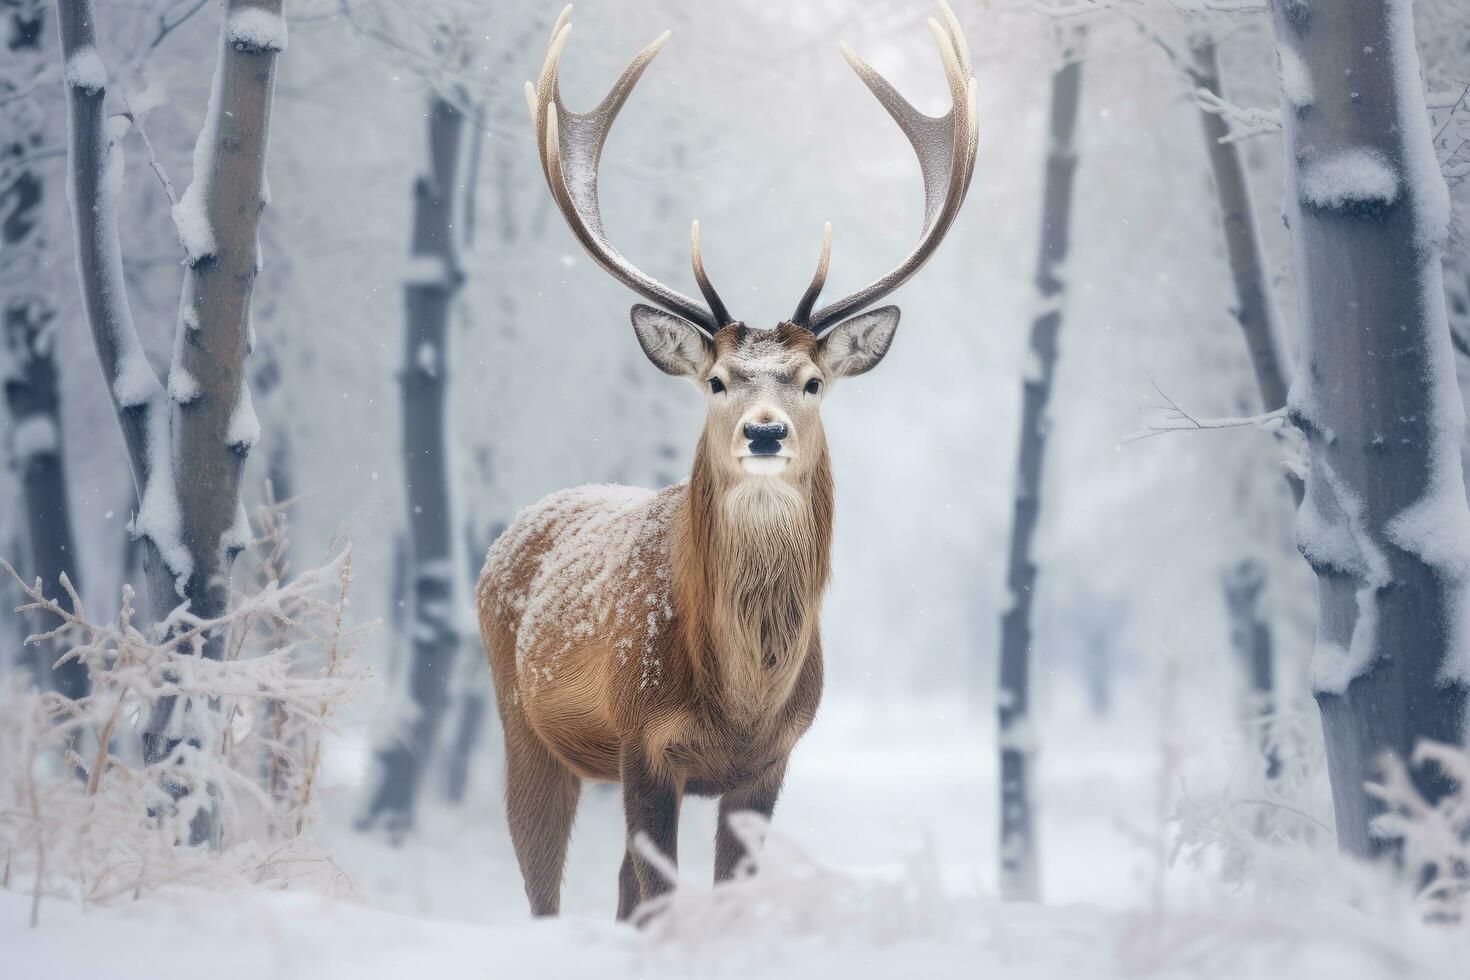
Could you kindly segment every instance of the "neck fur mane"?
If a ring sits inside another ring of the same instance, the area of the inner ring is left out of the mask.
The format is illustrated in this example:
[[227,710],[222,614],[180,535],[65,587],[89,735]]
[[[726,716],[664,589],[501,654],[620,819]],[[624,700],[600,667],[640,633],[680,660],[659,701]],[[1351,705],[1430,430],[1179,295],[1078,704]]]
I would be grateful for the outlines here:
[[816,637],[821,597],[829,577],[833,489],[825,446],[817,446],[818,461],[799,482],[772,477],[736,479],[712,465],[701,442],[690,481],[685,546],[679,549],[678,573],[689,646],[701,692],[722,706],[731,719],[752,724],[786,702]]

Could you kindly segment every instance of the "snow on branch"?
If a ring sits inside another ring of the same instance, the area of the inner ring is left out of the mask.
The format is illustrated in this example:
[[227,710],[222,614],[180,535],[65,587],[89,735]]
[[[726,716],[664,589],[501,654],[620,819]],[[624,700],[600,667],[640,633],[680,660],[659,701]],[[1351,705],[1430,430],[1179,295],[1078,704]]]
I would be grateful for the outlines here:
[[[250,586],[225,615],[205,621],[181,611],[165,640],[135,627],[132,589],[124,587],[119,613],[110,622],[91,618],[67,577],[59,579],[65,598],[45,596],[41,582],[26,584],[3,559],[0,565],[20,583],[26,601],[19,609],[51,617],[55,626],[26,640],[29,644],[62,637],[70,644],[61,661],[80,660],[91,678],[91,693],[79,699],[15,688],[0,693],[0,851],[9,863],[10,879],[32,888],[36,912],[44,894],[93,904],[174,886],[282,888],[301,878],[333,885],[341,880],[326,856],[311,845],[310,832],[318,805],[323,736],[331,729],[333,711],[359,694],[367,675],[353,656],[376,623],[350,628],[344,621],[353,569],[350,548],[288,582],[279,580],[285,530],[281,504],[260,521],[271,533],[252,543],[258,559]],[[160,698],[180,698],[189,727],[166,758],[149,765],[136,761],[140,754],[117,748],[132,739]],[[184,846],[197,813],[218,804],[223,815],[221,850]],[[224,632],[227,653],[221,661],[201,657],[205,636]]]
[[1202,87],[1195,90],[1194,99],[1197,106],[1204,111],[1220,116],[1232,125],[1230,131],[1220,142],[1232,143],[1258,136],[1281,132],[1282,127],[1280,111],[1251,107],[1240,107],[1208,89]]
[[1289,425],[1286,407],[1255,416],[1211,418],[1199,418],[1187,412],[1175,401],[1155,386],[1156,393],[1168,403],[1162,420],[1148,425],[1122,438],[1119,444],[1128,444],[1171,432],[1252,427],[1258,430],[1275,434]]

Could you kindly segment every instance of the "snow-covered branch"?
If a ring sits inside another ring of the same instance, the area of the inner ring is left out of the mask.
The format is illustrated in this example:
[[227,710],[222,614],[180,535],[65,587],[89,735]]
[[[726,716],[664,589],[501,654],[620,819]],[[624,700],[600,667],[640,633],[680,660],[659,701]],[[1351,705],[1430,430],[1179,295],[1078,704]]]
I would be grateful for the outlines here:
[[121,426],[136,485],[147,486],[157,460],[149,451],[150,432],[161,420],[158,410],[164,403],[164,388],[145,357],[128,301],[117,224],[117,207],[123,179],[123,159],[120,141],[127,129],[106,118],[107,70],[97,47],[95,6],[92,0],[58,0],[57,8],[67,109],[67,191],[72,213],[74,246],[83,303],[103,372]]
[[1286,407],[1254,416],[1240,417],[1198,418],[1188,413],[1170,398],[1161,394],[1169,404],[1161,421],[1147,425],[1121,439],[1120,444],[1128,444],[1171,432],[1240,428],[1250,427],[1265,432],[1275,434],[1289,425]]
[[1279,133],[1282,127],[1280,111],[1253,107],[1241,107],[1225,99],[1214,91],[1201,87],[1194,92],[1194,102],[1203,111],[1220,116],[1233,126],[1221,142],[1237,142],[1258,136]]

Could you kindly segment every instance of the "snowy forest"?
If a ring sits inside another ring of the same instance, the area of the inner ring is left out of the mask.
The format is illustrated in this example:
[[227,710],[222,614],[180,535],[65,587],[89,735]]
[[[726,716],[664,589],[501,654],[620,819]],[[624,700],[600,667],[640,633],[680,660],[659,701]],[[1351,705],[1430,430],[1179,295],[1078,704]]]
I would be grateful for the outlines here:
[[447,977],[1454,977],[1470,957],[1470,6],[1466,0],[579,0],[202,0],[0,0],[0,975],[20,978]]

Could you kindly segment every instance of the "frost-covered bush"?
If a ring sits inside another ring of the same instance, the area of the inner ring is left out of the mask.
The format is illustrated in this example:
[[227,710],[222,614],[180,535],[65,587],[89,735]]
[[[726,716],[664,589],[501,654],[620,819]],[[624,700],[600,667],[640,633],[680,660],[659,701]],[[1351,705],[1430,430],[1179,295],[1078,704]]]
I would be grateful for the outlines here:
[[1237,747],[1238,754],[1226,783],[1213,793],[1183,792],[1173,812],[1175,831],[1171,859],[1206,865],[1213,862],[1226,886],[1246,888],[1254,898],[1269,900],[1299,900],[1317,892],[1324,864],[1338,863],[1331,796],[1319,723],[1313,706],[1298,703],[1254,718]]
[[1394,755],[1385,758],[1380,782],[1368,784],[1368,793],[1383,803],[1385,811],[1374,819],[1370,827],[1376,836],[1399,844],[1403,868],[1418,882],[1417,903],[1421,916],[1431,921],[1458,922],[1464,918],[1466,896],[1470,889],[1470,792],[1470,753],[1464,748],[1423,740],[1416,747],[1410,761],[1412,767],[1437,780],[1446,791],[1434,803],[1425,798],[1404,762]]
[[[374,623],[349,629],[344,622],[352,571],[350,547],[321,565],[283,583],[284,526],[276,507],[260,515],[268,533],[251,545],[258,560],[227,615],[206,622],[179,610],[159,629],[146,633],[134,624],[133,591],[124,587],[120,611],[112,621],[93,620],[64,576],[65,602],[43,595],[40,584],[20,583],[28,602],[21,609],[55,617],[56,627],[27,641],[61,638],[70,646],[63,658],[80,660],[91,677],[91,693],[79,699],[14,687],[0,694],[0,884],[33,889],[37,907],[43,894],[96,903],[177,885],[281,885],[314,873],[330,881],[330,862],[310,845],[322,740],[333,711],[359,691],[365,676],[353,655]],[[176,698],[168,758],[145,765],[136,740],[151,711],[165,698]],[[205,806],[219,808],[219,848],[185,846],[196,817]],[[222,660],[201,657],[206,631],[225,632]]]
[[733,878],[710,889],[682,882],[674,865],[642,835],[634,844],[674,888],[638,906],[632,918],[642,927],[642,939],[649,953],[669,957],[719,958],[752,949],[768,949],[774,941],[815,941],[820,943],[876,945],[939,937],[949,929],[946,904],[933,855],[926,851],[910,860],[905,874],[896,878],[860,877],[823,866],[787,838],[770,830],[768,821],[756,813],[744,812],[729,815],[730,828],[746,849]]

